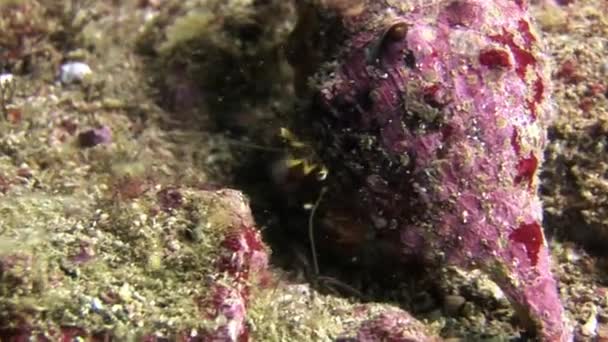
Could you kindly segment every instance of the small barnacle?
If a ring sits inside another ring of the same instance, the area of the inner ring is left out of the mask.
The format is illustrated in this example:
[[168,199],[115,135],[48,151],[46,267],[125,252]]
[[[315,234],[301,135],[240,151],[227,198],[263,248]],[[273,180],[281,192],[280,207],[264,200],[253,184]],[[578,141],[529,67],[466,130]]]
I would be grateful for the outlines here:
[[384,40],[399,41],[405,38],[407,34],[408,27],[406,23],[404,22],[398,22],[394,24],[386,31],[383,41]]
[[408,25],[404,22],[396,22],[389,26],[378,39],[370,43],[366,51],[367,61],[370,64],[378,62],[382,54],[392,43],[396,43],[402,41],[406,38],[408,30]]

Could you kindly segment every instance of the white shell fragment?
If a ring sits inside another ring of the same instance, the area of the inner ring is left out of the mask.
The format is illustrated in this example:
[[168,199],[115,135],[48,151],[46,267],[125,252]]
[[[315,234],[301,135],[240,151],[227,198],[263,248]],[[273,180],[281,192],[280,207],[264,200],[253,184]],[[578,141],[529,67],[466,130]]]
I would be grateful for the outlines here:
[[92,74],[92,70],[86,63],[80,62],[69,62],[62,65],[60,69],[60,81],[64,84],[70,84],[76,82],[81,82],[88,75]]
[[14,80],[14,76],[12,74],[8,73],[4,73],[0,74],[0,87],[3,88],[9,85],[11,85]]

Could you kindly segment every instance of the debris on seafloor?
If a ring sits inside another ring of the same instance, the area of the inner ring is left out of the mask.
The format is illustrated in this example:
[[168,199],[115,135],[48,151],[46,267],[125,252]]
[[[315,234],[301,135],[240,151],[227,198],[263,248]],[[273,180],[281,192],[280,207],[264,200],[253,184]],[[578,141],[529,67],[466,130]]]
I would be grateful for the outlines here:
[[69,62],[62,65],[60,69],[59,80],[64,84],[69,84],[77,82],[82,82],[86,77],[90,77],[92,71],[88,64],[81,62]]
[[103,125],[102,127],[90,129],[85,131],[78,134],[78,141],[80,146],[86,148],[91,147],[102,144],[109,144],[112,139],[112,133],[109,127]]

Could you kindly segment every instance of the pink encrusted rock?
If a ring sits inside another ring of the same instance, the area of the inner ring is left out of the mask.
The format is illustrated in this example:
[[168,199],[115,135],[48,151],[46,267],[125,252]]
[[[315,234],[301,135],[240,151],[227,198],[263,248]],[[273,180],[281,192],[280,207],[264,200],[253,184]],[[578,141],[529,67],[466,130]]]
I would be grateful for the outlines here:
[[247,202],[240,192],[232,190],[222,190],[217,193],[230,205],[232,226],[227,232],[223,240],[220,244],[219,253],[220,257],[217,261],[217,268],[219,273],[223,278],[214,287],[212,291],[212,300],[205,305],[210,318],[223,322],[214,330],[204,334],[204,338],[213,341],[249,341],[249,330],[246,320],[250,289],[253,281],[251,275],[256,275],[255,283],[263,282],[265,274],[268,270],[268,250],[262,241],[260,233],[257,229]]
[[437,337],[430,336],[421,323],[404,311],[398,310],[387,310],[362,323],[358,329],[355,341],[360,342],[389,341],[398,341],[437,342],[441,340]]
[[355,15],[338,12],[324,18],[325,39],[339,39],[339,44],[324,43],[328,52],[312,87],[315,96],[305,120],[314,122],[311,132],[318,155],[330,170],[328,184],[331,189],[324,202],[330,217],[332,200],[348,201],[357,216],[372,226],[376,239],[400,237],[403,253],[430,263],[485,270],[501,288],[541,339],[547,341],[569,341],[572,333],[565,320],[542,227],[542,207],[537,193],[538,173],[543,157],[547,126],[551,118],[550,85],[547,77],[546,62],[538,35],[531,24],[526,1],[501,0],[399,1],[366,1]]

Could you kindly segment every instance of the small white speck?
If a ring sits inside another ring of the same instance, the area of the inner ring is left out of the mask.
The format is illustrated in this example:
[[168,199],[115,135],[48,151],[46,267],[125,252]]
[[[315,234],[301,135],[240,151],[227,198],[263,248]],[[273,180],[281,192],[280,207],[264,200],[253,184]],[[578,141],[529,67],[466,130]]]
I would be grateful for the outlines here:
[[591,304],[591,312],[588,319],[587,320],[581,327],[581,333],[585,336],[592,337],[596,335],[597,333],[598,324],[597,313],[597,308],[595,305]]
[[94,312],[95,311],[99,311],[103,309],[103,304],[100,299],[95,297],[91,301],[91,306]]
[[8,73],[2,73],[4,74],[0,74],[0,87],[4,88],[6,86],[10,84],[14,81],[14,77],[12,74]]
[[91,68],[86,64],[82,62],[69,62],[62,65],[60,69],[60,81],[65,84],[68,84],[76,82],[80,82],[84,80],[84,78],[93,73],[92,72]]
[[469,214],[468,213],[465,209],[462,213],[462,217],[463,223],[465,223],[466,225],[468,218]]

